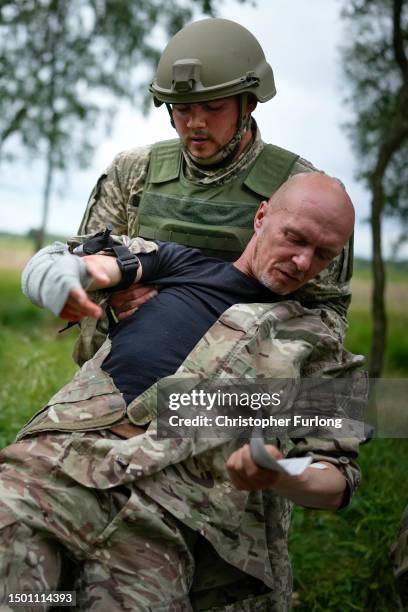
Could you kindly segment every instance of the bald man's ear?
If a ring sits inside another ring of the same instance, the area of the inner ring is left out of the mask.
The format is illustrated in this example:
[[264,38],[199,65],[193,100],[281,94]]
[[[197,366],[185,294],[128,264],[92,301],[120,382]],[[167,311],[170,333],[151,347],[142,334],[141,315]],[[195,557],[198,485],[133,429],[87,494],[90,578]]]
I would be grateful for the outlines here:
[[268,201],[262,201],[255,215],[254,220],[254,228],[255,234],[258,234],[262,227],[267,213],[268,203]]

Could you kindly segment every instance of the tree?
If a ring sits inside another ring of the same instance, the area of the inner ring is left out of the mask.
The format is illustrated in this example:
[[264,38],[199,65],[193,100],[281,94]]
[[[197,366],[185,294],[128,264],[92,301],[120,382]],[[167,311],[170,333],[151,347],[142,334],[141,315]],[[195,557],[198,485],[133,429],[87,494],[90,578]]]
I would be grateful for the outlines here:
[[152,42],[157,34],[167,38],[181,28],[185,22],[192,19],[195,10],[213,14],[213,0],[192,0],[188,3],[156,0],[0,0],[0,156],[12,158],[14,151],[22,147],[46,161],[41,228],[38,233],[37,249],[43,244],[49,205],[55,171],[67,168],[74,160],[80,165],[86,165],[93,149],[92,135],[95,122],[103,114],[111,116],[114,103],[121,98],[134,100],[158,59],[159,51]]
[[354,120],[347,126],[359,161],[359,178],[365,182],[371,193],[371,210],[373,291],[372,298],[373,333],[370,356],[370,375],[378,378],[381,374],[385,353],[387,321],[384,296],[386,279],[382,247],[382,221],[385,214],[398,218],[406,229],[408,218],[408,60],[408,0],[347,0],[341,13],[347,24],[347,35],[351,41],[343,47],[343,66],[348,86],[351,92],[349,99],[354,111]]

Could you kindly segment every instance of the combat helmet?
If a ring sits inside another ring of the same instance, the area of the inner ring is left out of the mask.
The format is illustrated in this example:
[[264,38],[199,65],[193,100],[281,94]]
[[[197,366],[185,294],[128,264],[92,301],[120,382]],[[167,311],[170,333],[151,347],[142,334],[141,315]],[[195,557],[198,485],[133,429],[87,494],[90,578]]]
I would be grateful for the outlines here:
[[240,94],[240,118],[233,141],[227,145],[225,151],[210,160],[195,160],[199,163],[216,163],[230,155],[248,127],[250,118],[247,112],[247,97],[251,94],[260,102],[265,102],[273,97],[276,91],[272,69],[266,60],[262,49],[256,38],[245,28],[239,24],[230,20],[219,18],[208,18],[191,23],[178,32],[170,41],[163,52],[158,65],[156,75],[149,88],[156,106],[165,103],[172,118],[170,103],[195,103],[214,100]]
[[155,105],[159,106],[163,103],[189,103],[213,100],[246,92],[254,95],[259,102],[264,102],[272,98],[276,92],[272,69],[266,61],[263,51],[257,40],[246,28],[230,20],[218,18],[210,18],[191,23],[178,32],[170,41],[163,52],[157,68],[156,77],[149,88],[153,96]]

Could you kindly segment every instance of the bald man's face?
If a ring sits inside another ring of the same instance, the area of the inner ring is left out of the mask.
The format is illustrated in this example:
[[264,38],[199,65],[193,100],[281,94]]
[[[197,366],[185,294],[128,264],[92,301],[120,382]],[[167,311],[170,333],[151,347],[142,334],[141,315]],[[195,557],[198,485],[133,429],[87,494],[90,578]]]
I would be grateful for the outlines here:
[[267,288],[281,295],[285,295],[296,290],[320,273],[340,253],[349,235],[343,229],[339,218],[336,223],[336,215],[328,214],[318,205],[314,206],[309,203],[300,203],[295,207],[280,209],[268,214],[268,204],[264,201],[258,211],[255,223],[256,239],[251,267],[253,275]]

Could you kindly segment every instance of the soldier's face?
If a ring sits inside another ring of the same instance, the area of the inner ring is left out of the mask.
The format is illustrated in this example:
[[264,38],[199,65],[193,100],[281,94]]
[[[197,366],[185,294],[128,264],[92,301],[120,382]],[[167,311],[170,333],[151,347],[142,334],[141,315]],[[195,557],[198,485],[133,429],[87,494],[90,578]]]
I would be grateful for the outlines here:
[[214,155],[232,139],[237,129],[239,110],[239,102],[236,96],[207,102],[188,104],[172,104],[173,118],[178,135],[185,146],[194,157],[205,159]]
[[325,217],[319,207],[300,206],[294,211],[280,210],[267,215],[267,203],[263,202],[258,212],[258,226],[255,230],[256,236],[252,268],[253,275],[267,288],[281,295],[285,295],[294,291],[319,274],[341,252],[346,239],[344,232],[339,231],[333,219]]

